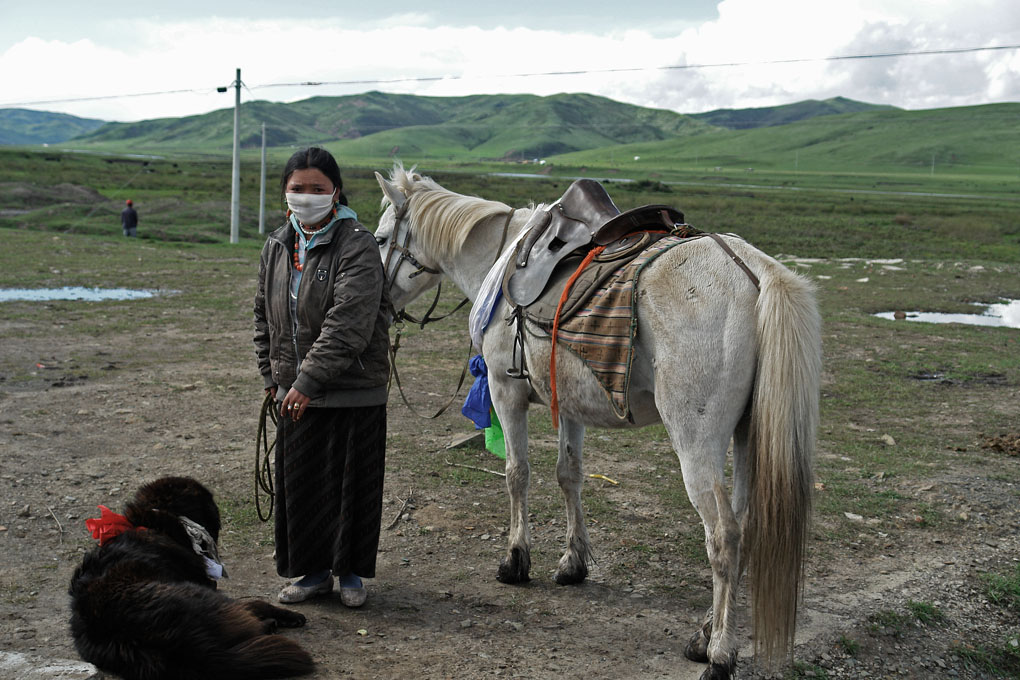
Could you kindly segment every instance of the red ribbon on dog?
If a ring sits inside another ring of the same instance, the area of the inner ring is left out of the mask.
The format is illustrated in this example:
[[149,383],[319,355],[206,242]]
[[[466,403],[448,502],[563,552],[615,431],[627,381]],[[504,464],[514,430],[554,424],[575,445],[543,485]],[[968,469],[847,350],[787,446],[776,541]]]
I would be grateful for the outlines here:
[[127,531],[138,529],[143,531],[144,527],[136,527],[132,524],[122,515],[109,510],[106,506],[98,505],[101,512],[100,518],[93,518],[85,520],[86,527],[91,533],[93,538],[99,540],[100,547],[112,539]]

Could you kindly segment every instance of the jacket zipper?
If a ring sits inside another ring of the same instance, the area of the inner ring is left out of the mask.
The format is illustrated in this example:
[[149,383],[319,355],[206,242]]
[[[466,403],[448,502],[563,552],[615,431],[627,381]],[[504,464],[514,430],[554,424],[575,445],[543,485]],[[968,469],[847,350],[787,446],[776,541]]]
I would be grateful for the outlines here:
[[[297,327],[298,323],[297,318],[298,304],[300,300],[300,288],[303,282],[303,275],[301,280],[298,284],[298,290],[293,309],[290,327],[294,352],[295,364],[295,381],[300,370],[301,361],[298,348],[297,335]],[[290,264],[291,272],[292,279],[295,271],[293,264]],[[288,311],[290,311],[290,306],[289,302],[290,290],[288,290]]]

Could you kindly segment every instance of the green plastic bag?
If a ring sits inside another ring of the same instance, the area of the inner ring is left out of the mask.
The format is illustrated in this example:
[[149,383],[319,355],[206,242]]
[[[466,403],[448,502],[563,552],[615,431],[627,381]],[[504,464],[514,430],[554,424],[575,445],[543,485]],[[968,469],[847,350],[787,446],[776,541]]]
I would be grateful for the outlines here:
[[495,413],[494,409],[490,408],[491,426],[484,429],[485,437],[485,448],[492,453],[500,458],[505,460],[506,454],[503,430]]

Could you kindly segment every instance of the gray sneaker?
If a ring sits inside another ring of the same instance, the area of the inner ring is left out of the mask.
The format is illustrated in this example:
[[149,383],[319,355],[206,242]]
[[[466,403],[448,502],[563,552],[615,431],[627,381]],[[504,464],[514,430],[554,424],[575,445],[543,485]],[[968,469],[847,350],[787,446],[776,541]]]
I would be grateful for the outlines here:
[[301,586],[294,583],[283,588],[279,594],[278,598],[281,603],[290,604],[301,602],[311,598],[323,595],[327,595],[333,591],[334,579],[331,574],[324,580],[312,586]]
[[357,608],[362,606],[367,600],[367,590],[364,585],[358,588],[341,587],[340,592],[340,598],[342,603],[349,608]]

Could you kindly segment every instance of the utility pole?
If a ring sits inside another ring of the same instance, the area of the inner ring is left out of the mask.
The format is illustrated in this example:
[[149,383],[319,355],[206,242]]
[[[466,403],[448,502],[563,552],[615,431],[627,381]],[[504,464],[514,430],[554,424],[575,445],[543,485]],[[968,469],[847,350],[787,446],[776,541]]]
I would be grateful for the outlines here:
[[235,244],[239,242],[240,180],[239,136],[240,116],[241,81],[241,70],[236,68],[234,119],[233,144],[232,190],[231,199],[231,222],[230,243]]
[[259,208],[259,235],[265,234],[264,225],[265,188],[266,184],[266,127],[263,121],[262,128],[261,165],[260,191]]

